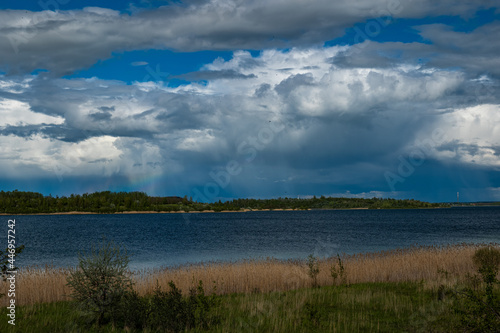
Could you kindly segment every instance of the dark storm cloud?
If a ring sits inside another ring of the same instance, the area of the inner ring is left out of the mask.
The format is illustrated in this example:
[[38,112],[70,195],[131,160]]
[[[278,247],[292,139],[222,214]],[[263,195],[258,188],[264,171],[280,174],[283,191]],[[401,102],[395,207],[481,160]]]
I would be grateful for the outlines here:
[[64,142],[78,142],[84,140],[97,134],[72,128],[62,125],[52,125],[42,124],[40,125],[10,126],[0,129],[0,134],[4,136],[12,135],[28,139],[32,138],[37,135],[46,138],[63,141]]
[[101,121],[110,120],[112,116],[113,115],[109,112],[98,112],[90,114],[90,118],[95,121]]
[[500,145],[488,145],[490,146],[475,144],[470,144],[461,142],[457,139],[450,141],[436,147],[436,150],[442,152],[450,152],[456,154],[456,158],[458,159],[462,153],[471,156],[476,156],[480,154],[482,150],[486,149],[492,152],[495,156],[500,156]]
[[247,75],[239,73],[234,70],[228,70],[214,71],[205,70],[201,71],[188,73],[174,77],[190,81],[210,80],[227,79],[241,79],[256,78],[256,75],[252,74]]
[[134,119],[140,119],[148,116],[153,115],[157,113],[157,110],[153,109],[142,112],[142,113],[134,115],[131,117]]
[[102,158],[100,159],[95,160],[86,162],[92,164],[97,163],[107,163],[112,161],[113,160]]
[[265,94],[271,90],[271,85],[267,84],[268,83],[263,83],[255,90],[254,95],[259,98],[264,97]]
[[459,68],[469,75],[474,76],[485,74],[500,77],[500,60],[497,56],[500,52],[500,45],[492,41],[500,39],[500,23],[494,22],[478,28],[468,33],[453,31],[452,27],[441,24],[428,25],[416,27],[422,35],[431,44],[417,43],[409,43],[391,42],[381,43],[369,41],[359,44],[330,59],[334,65],[344,68],[360,67],[365,68],[388,68],[397,64],[407,64],[430,69],[434,68],[451,69]]
[[[5,128],[0,129],[0,133],[5,136],[9,135],[13,135],[26,138],[30,138],[29,137],[44,131],[46,131],[47,125],[40,125],[18,126],[14,126],[10,125],[8,126],[3,127]],[[51,127],[50,125],[49,128]]]
[[300,86],[309,86],[314,85],[314,77],[310,74],[298,74],[296,75],[292,75],[281,82],[275,87],[275,91],[279,94],[286,97],[294,90]]
[[[431,40],[433,44],[426,56],[429,59],[428,66],[443,68],[452,67],[459,67],[470,73],[486,74],[490,74],[500,78],[500,59],[497,54],[500,54],[500,44],[495,42],[500,39],[500,22],[494,22],[478,28],[472,32],[468,33],[453,31],[450,27],[443,25],[432,25],[420,27],[421,33],[424,38]],[[432,56],[429,52],[433,52],[439,56]]]

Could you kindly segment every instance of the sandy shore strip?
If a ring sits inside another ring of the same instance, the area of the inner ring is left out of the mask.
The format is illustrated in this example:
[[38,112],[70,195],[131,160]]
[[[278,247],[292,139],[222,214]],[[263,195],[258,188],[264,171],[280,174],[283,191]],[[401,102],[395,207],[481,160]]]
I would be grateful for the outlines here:
[[[287,211],[310,211],[329,210],[333,211],[342,210],[368,210],[371,208],[365,207],[359,207],[357,208],[323,208],[295,209],[289,208],[283,209],[279,208],[273,209],[252,209],[230,210],[224,210],[217,212],[213,210],[194,211],[182,211],[184,210],[176,211],[129,211],[109,213],[86,212],[76,211],[64,212],[48,213],[16,214],[0,213],[0,216],[8,216],[41,215],[83,215],[98,214],[102,215],[119,214],[168,214],[191,213],[233,213],[252,212]],[[447,207],[425,207],[423,208],[410,208],[413,209],[450,209]],[[391,208],[387,210],[408,209],[406,208]],[[376,209],[382,209],[381,207]]]
[[[0,216],[33,215],[80,215],[99,214],[103,215],[116,214],[165,214],[188,213],[217,213],[213,210],[193,211],[185,211],[182,210],[178,211],[129,211],[109,213],[86,212],[76,211],[65,212],[47,213],[20,214],[0,213]],[[257,211],[307,211],[304,209],[267,209],[243,209],[239,210],[223,210],[218,213],[235,213]],[[308,210],[312,209],[307,209]]]

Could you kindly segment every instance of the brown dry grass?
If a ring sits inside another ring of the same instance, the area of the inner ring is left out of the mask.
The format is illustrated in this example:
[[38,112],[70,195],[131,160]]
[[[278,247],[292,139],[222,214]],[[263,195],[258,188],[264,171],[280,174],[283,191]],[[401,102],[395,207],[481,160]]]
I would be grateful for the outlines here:
[[[210,292],[214,286],[218,295],[237,292],[249,293],[256,292],[283,291],[311,286],[312,282],[305,261],[284,261],[269,259],[257,261],[251,260],[234,263],[216,263],[188,266],[178,268],[146,270],[134,272],[135,288],[141,295],[151,293],[158,283],[164,290],[168,290],[168,282],[172,281],[185,292],[199,280],[203,281],[206,290]],[[343,256],[347,283],[378,282],[425,281],[428,287],[434,288],[439,284],[452,285],[467,273],[475,272],[472,259],[475,250],[484,245],[459,244],[444,246],[416,247],[381,252]],[[46,267],[30,267],[19,270],[16,288],[16,304],[20,305],[67,300],[71,291],[66,285],[66,278],[71,270],[67,269]],[[330,267],[336,258],[320,260],[320,272],[317,279],[319,285],[331,285]],[[1,302],[4,307],[8,299],[4,297]],[[5,282],[0,290],[6,290]]]

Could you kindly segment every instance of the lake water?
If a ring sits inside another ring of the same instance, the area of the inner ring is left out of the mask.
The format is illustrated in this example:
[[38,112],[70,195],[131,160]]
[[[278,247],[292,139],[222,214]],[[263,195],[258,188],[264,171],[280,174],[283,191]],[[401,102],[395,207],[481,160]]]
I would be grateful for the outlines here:
[[103,237],[123,244],[128,248],[133,269],[154,268],[206,261],[233,261],[243,259],[272,257],[280,259],[305,258],[312,253],[319,257],[335,255],[339,253],[351,253],[386,250],[414,245],[434,245],[465,242],[479,243],[484,242],[500,242],[500,207],[449,208],[445,209],[405,210],[344,210],[288,211],[232,213],[152,214],[107,215],[0,216],[3,226],[2,242],[6,244],[8,218],[16,218],[16,244],[25,244],[26,249],[17,259],[18,266],[51,264],[57,266],[70,266],[78,264],[78,251],[86,251]]

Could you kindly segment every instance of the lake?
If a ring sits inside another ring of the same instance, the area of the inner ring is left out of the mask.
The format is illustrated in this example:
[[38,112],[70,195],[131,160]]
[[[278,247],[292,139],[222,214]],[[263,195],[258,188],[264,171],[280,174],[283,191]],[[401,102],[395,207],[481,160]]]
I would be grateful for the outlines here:
[[242,259],[273,257],[279,259],[305,258],[310,254],[323,257],[344,253],[354,253],[387,250],[415,245],[435,245],[465,242],[477,243],[500,242],[500,207],[459,207],[448,209],[386,210],[265,211],[238,213],[147,214],[12,216],[3,216],[3,244],[6,244],[8,219],[16,218],[16,244],[25,244],[26,249],[16,260],[18,266],[51,264],[60,267],[77,265],[78,251],[86,251],[103,237],[125,245],[129,252],[131,261],[130,267],[134,269],[153,268],[211,261],[234,261]]

